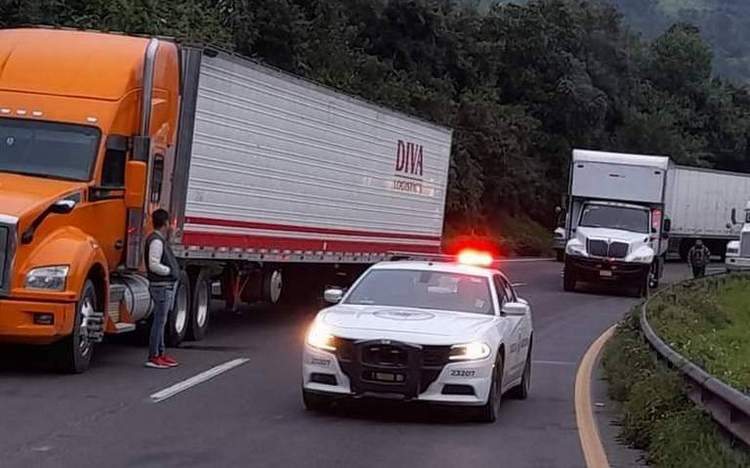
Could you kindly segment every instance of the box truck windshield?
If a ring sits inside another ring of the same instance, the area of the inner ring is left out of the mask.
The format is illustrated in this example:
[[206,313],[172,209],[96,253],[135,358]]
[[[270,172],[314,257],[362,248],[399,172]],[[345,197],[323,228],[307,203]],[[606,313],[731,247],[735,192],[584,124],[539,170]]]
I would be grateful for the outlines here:
[[603,205],[594,205],[590,204],[585,206],[581,216],[581,220],[579,226],[583,227],[616,229],[621,230],[642,233],[649,233],[649,213],[646,209],[617,206]]
[[91,177],[91,170],[96,157],[101,132],[96,127],[29,120],[0,119],[0,171],[33,176],[80,181],[88,181]]

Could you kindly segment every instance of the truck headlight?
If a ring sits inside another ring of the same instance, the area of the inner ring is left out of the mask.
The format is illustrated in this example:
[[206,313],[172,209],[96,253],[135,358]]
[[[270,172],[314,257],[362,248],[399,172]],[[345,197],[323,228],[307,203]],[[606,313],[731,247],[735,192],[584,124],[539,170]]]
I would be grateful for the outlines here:
[[652,263],[653,259],[653,254],[647,253],[646,254],[642,254],[636,255],[632,258],[632,262],[637,263],[642,263],[647,264]]
[[491,352],[490,346],[482,342],[472,342],[470,343],[453,345],[450,350],[449,359],[452,360],[479,360],[484,359],[490,356]]
[[69,266],[48,266],[31,269],[26,275],[25,288],[30,289],[57,291],[61,291],[65,289],[67,277],[69,272]]
[[569,244],[566,249],[566,253],[569,255],[576,256],[588,257],[588,253],[586,251],[584,246],[583,245],[575,244]]
[[329,333],[325,327],[316,322],[309,329],[306,340],[307,344],[315,348],[328,351],[336,351],[335,342],[335,337]]

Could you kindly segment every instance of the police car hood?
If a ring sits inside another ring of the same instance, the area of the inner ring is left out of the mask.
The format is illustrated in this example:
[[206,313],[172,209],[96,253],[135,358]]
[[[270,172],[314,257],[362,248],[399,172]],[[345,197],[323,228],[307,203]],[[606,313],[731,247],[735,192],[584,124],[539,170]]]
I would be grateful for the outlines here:
[[442,341],[448,337],[461,337],[469,339],[481,335],[484,330],[494,322],[496,316],[471,313],[452,312],[439,310],[381,306],[339,305],[322,311],[319,319],[335,334],[343,337],[355,339],[389,339],[409,341],[418,341],[425,344]]

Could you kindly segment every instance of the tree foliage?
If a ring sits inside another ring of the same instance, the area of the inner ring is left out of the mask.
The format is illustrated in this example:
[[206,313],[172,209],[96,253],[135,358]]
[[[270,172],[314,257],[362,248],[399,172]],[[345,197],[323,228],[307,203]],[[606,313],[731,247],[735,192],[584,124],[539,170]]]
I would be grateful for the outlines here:
[[176,36],[185,40],[215,43],[384,105],[452,127],[455,131],[447,209],[451,220],[480,227],[499,212],[524,214],[549,225],[553,208],[566,188],[567,165],[572,147],[671,155],[677,162],[750,172],[750,97],[746,90],[712,77],[712,52],[693,25],[676,24],[648,44],[625,29],[619,11],[594,0],[532,0],[525,5],[429,0],[0,0],[0,26],[35,23]]

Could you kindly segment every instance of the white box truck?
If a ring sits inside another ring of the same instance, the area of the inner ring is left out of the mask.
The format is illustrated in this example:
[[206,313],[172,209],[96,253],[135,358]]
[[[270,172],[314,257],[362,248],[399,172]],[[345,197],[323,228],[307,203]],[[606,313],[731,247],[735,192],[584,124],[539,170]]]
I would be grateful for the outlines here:
[[750,201],[747,201],[743,212],[743,218],[737,221],[737,210],[733,210],[731,214],[731,223],[727,224],[727,228],[731,228],[736,225],[741,225],[739,235],[729,242],[727,246],[725,263],[728,271],[745,271],[750,270]]
[[714,170],[674,165],[670,168],[667,179],[666,216],[671,219],[671,228],[669,246],[669,251],[678,254],[684,262],[687,258],[687,253],[697,239],[701,239],[714,255],[724,256],[728,241],[737,238],[732,226],[726,226],[733,210],[738,211],[742,210],[750,192],[750,174]]
[[670,222],[664,218],[667,178],[670,162],[668,157],[624,154],[579,150],[574,150],[570,170],[566,253],[564,268],[564,290],[574,291],[579,282],[605,282],[626,288],[638,295],[646,295],[650,286],[655,286],[661,276],[667,244],[666,237]]
[[[671,220],[671,230],[669,234],[668,253],[677,255],[682,261],[686,261],[688,251],[700,238],[714,255],[724,256],[728,242],[736,237],[736,232],[727,223],[733,210],[740,211],[745,204],[750,188],[750,174],[689,167],[671,164],[667,176],[665,217]],[[557,253],[557,260],[562,261],[567,238],[566,230],[559,227],[554,232],[553,247]]]

